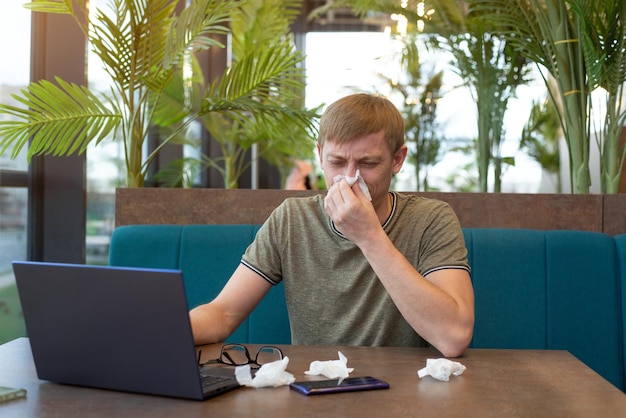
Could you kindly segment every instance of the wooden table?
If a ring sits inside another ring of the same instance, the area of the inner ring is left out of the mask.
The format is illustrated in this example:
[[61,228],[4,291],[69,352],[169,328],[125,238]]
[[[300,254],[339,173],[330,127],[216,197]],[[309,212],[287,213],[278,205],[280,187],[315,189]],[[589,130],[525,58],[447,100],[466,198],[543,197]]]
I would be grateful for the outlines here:
[[[69,386],[37,380],[28,339],[21,338],[0,346],[0,386],[22,387],[28,390],[27,398],[0,404],[0,417],[206,417],[306,417],[347,417],[351,416],[422,417],[626,417],[626,395],[566,351],[470,349],[459,361],[468,368],[460,377],[452,376],[449,382],[438,381],[430,377],[418,379],[417,370],[424,367],[426,358],[439,356],[435,350],[421,348],[394,348],[302,346],[280,346],[290,360],[288,370],[299,380],[309,378],[304,375],[311,361],[338,359],[338,349],[348,357],[348,366],[356,368],[351,376],[371,375],[389,381],[391,389],[381,390],[306,397],[285,387],[256,389],[242,388],[203,402],[176,399]],[[220,345],[202,347],[202,359],[215,358]]]

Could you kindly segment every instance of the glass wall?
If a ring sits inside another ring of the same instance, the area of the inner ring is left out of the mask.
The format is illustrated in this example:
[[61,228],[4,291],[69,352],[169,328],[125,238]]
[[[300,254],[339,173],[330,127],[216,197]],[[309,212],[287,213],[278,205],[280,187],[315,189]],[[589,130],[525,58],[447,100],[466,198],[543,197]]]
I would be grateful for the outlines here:
[[[307,106],[312,107],[324,103],[329,103],[346,94],[356,91],[365,91],[386,93],[380,72],[392,77],[396,67],[388,65],[395,47],[385,33],[348,33],[309,33],[306,38],[307,70]],[[0,343],[24,334],[24,327],[11,268],[11,261],[27,259],[27,231],[28,183],[26,158],[24,153],[14,159],[0,156]],[[79,240],[86,243],[86,262],[90,264],[107,264],[109,239],[114,226],[114,211],[115,188],[124,185],[124,174],[121,144],[104,140],[101,146],[89,148],[87,155],[87,191],[86,236],[84,242],[82,230],[78,232]],[[28,85],[30,74],[31,13],[22,7],[24,1],[3,0],[0,4],[0,43],[3,56],[0,60],[0,102],[17,104],[10,96]],[[89,84],[92,89],[108,88],[106,78],[99,63],[89,54]],[[472,123],[460,117],[469,113],[458,109],[468,107],[467,100],[455,100],[459,106],[441,106],[450,110],[449,118],[454,126],[461,126],[465,132]],[[397,190],[411,190],[412,186],[407,178]],[[92,9],[105,0],[91,0]],[[442,166],[449,167],[453,165],[446,162]],[[526,179],[530,170],[524,170]]]
[[[25,329],[11,265],[12,260],[26,260],[27,238],[27,208],[28,204],[27,167],[25,151],[12,160],[8,155],[0,156],[0,343],[25,335]],[[29,84],[30,66],[30,31],[31,25],[30,12],[22,7],[22,1],[11,0],[0,3],[0,42],[2,54],[0,61],[0,102],[4,104],[19,105],[10,96]]]
[[[114,226],[115,209],[114,205],[116,188],[124,185],[125,179],[123,144],[119,141],[107,139],[97,146],[93,145],[88,148],[87,155],[87,199],[86,230],[86,264],[108,264],[109,242]],[[108,76],[102,69],[102,64],[96,55],[88,47],[88,83],[91,91],[106,91],[110,88]],[[94,14],[97,8],[104,12],[109,11],[105,0],[90,0],[90,11]]]
[[[306,104],[310,107],[331,103],[343,96],[357,92],[377,93],[387,96],[398,106],[402,107],[402,97],[391,92],[386,79],[400,81],[404,75],[400,61],[401,44],[385,32],[311,32],[306,35],[306,69],[307,73]],[[450,179],[473,173],[475,169],[465,170],[474,160],[474,155],[464,152],[465,145],[470,143],[477,134],[475,103],[469,90],[450,65],[451,57],[442,52],[427,51],[420,56],[423,74],[444,71],[443,86],[444,96],[438,102],[438,125],[447,140],[439,162],[429,169],[429,185],[435,189],[446,192],[459,192],[456,183],[451,183]],[[503,155],[515,157],[515,165],[506,168],[503,178],[503,191],[517,193],[537,193],[541,180],[541,167],[519,148],[519,136],[533,102],[543,100],[545,93],[543,81],[538,78],[528,85],[518,88],[516,97],[509,101],[509,110],[505,118],[506,137],[503,146]],[[416,182],[414,168],[408,160],[395,178],[393,188],[400,191],[416,191]]]

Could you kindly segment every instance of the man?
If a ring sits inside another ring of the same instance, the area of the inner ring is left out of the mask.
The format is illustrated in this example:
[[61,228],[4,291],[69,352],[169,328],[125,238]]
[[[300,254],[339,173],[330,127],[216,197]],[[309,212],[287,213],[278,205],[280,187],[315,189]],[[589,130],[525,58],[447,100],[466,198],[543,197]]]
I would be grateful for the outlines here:
[[[327,195],[288,199],[272,213],[242,257],[242,261],[220,294],[211,302],[189,312],[196,344],[224,341],[248,315],[272,286],[283,279],[294,344],[406,346],[434,346],[446,357],[462,356],[472,337],[474,321],[474,298],[467,261],[467,254],[458,218],[445,202],[394,193],[389,190],[392,178],[401,168],[407,155],[402,117],[393,104],[384,98],[365,94],[356,94],[345,97],[330,105],[320,120],[318,152],[328,189]],[[361,180],[350,184],[358,174]]]

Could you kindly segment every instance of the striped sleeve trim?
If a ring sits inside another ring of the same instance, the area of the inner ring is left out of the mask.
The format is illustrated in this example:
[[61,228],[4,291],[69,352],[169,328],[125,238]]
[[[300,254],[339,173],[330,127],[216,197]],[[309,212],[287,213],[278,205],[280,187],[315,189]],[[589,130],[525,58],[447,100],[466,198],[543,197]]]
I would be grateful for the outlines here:
[[452,265],[450,266],[442,266],[431,269],[423,273],[422,276],[425,277],[429,274],[436,271],[448,269],[459,269],[467,271],[471,275],[471,269],[465,266]]
[[242,259],[240,263],[256,273],[261,277],[272,285],[277,285],[279,282],[272,279],[262,272],[262,271],[248,263],[243,260]]

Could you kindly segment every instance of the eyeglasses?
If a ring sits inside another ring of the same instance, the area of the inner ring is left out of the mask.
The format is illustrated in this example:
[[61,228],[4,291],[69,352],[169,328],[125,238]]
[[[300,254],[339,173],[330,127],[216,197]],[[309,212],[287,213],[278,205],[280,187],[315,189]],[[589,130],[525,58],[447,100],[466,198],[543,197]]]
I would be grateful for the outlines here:
[[198,361],[200,366],[211,364],[222,364],[232,366],[252,365],[253,368],[258,368],[264,364],[283,359],[285,354],[277,347],[271,346],[262,346],[258,348],[254,357],[252,357],[247,347],[241,344],[224,344],[221,349],[219,358],[209,360],[203,363],[200,362],[201,350],[198,354]]

